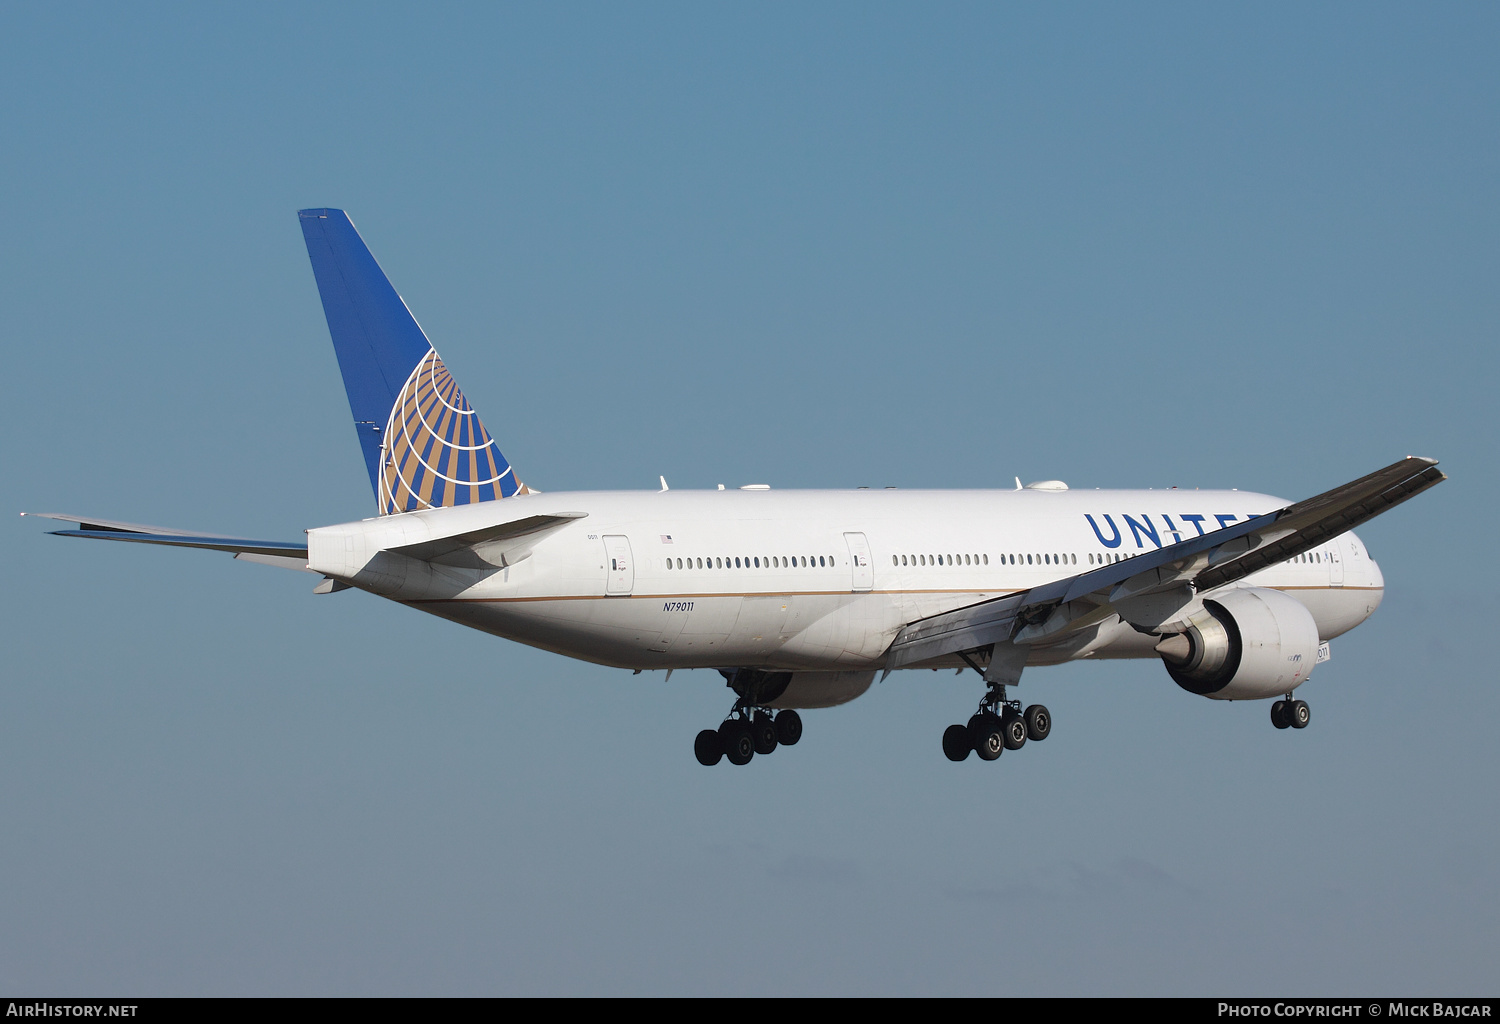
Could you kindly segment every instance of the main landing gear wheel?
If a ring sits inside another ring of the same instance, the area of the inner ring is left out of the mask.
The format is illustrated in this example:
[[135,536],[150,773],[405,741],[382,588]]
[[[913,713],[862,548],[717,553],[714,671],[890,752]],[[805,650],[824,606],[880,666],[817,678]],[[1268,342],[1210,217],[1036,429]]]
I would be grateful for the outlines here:
[[1026,724],[1021,714],[1011,709],[1007,709],[1009,713],[1002,717],[1002,727],[1004,746],[1010,750],[1017,750],[1024,746],[1028,737],[1028,732]]
[[724,746],[718,731],[705,729],[699,732],[695,740],[694,749],[696,758],[703,766],[714,766],[723,758],[725,751]]
[[776,737],[780,744],[788,746],[795,745],[802,736],[803,727],[800,717],[796,711],[788,709],[780,712],[774,718]]
[[961,762],[967,758],[974,748],[969,731],[964,725],[956,724],[948,726],[943,735],[942,744],[944,753],[950,761]]
[[1271,707],[1270,714],[1271,720],[1275,728],[1282,730],[1289,728],[1291,724],[1286,714],[1287,706],[1290,702],[1283,700],[1277,700]]
[[1006,739],[1003,722],[998,716],[988,712],[981,712],[971,717],[967,728],[973,748],[982,760],[993,761],[1000,757],[1006,746]]
[[725,755],[733,765],[747,765],[755,754],[755,743],[748,723],[737,719],[733,719],[720,726],[719,734],[724,745]]
[[753,739],[755,754],[767,755],[775,750],[778,744],[778,736],[776,727],[771,716],[764,711],[757,711],[751,720],[750,729]]
[[1040,741],[1046,739],[1050,733],[1051,723],[1050,713],[1046,707],[1038,704],[1027,707],[1023,716],[1028,736],[1032,741]]

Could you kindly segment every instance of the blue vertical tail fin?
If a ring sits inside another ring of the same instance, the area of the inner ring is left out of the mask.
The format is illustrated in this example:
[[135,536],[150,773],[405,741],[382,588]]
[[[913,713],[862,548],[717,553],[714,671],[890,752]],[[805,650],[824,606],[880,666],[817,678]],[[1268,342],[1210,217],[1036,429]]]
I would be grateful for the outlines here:
[[307,209],[298,213],[380,515],[497,499],[527,491],[463,395],[400,296],[395,291],[346,214],[338,209]]

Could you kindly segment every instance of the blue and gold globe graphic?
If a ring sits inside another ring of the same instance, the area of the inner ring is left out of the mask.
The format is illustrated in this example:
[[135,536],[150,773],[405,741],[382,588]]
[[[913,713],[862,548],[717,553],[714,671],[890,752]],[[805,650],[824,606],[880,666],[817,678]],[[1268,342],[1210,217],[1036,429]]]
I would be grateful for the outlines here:
[[410,375],[392,410],[385,434],[380,477],[380,505],[382,514],[474,503],[510,496],[523,489],[510,466],[434,350],[430,350]]

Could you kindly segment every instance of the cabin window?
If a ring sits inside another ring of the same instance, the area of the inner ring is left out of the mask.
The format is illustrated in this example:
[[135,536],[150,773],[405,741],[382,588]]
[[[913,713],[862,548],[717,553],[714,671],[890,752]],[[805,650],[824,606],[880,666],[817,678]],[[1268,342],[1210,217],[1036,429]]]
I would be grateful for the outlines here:
[[986,553],[983,557],[984,563],[986,565],[988,565],[988,557]]
[[819,566],[825,566],[825,561],[823,556],[818,556],[818,562]]
[[737,556],[734,560],[734,565],[737,569],[740,567],[740,560]]
[[610,559],[611,570],[618,570],[617,561],[614,557]]

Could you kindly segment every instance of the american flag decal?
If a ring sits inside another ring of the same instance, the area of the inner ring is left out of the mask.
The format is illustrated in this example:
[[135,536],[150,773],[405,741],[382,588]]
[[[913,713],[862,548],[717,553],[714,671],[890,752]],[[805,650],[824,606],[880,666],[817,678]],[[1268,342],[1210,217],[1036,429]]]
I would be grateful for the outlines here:
[[660,535],[661,542],[664,544],[672,544],[673,540],[671,535]]

